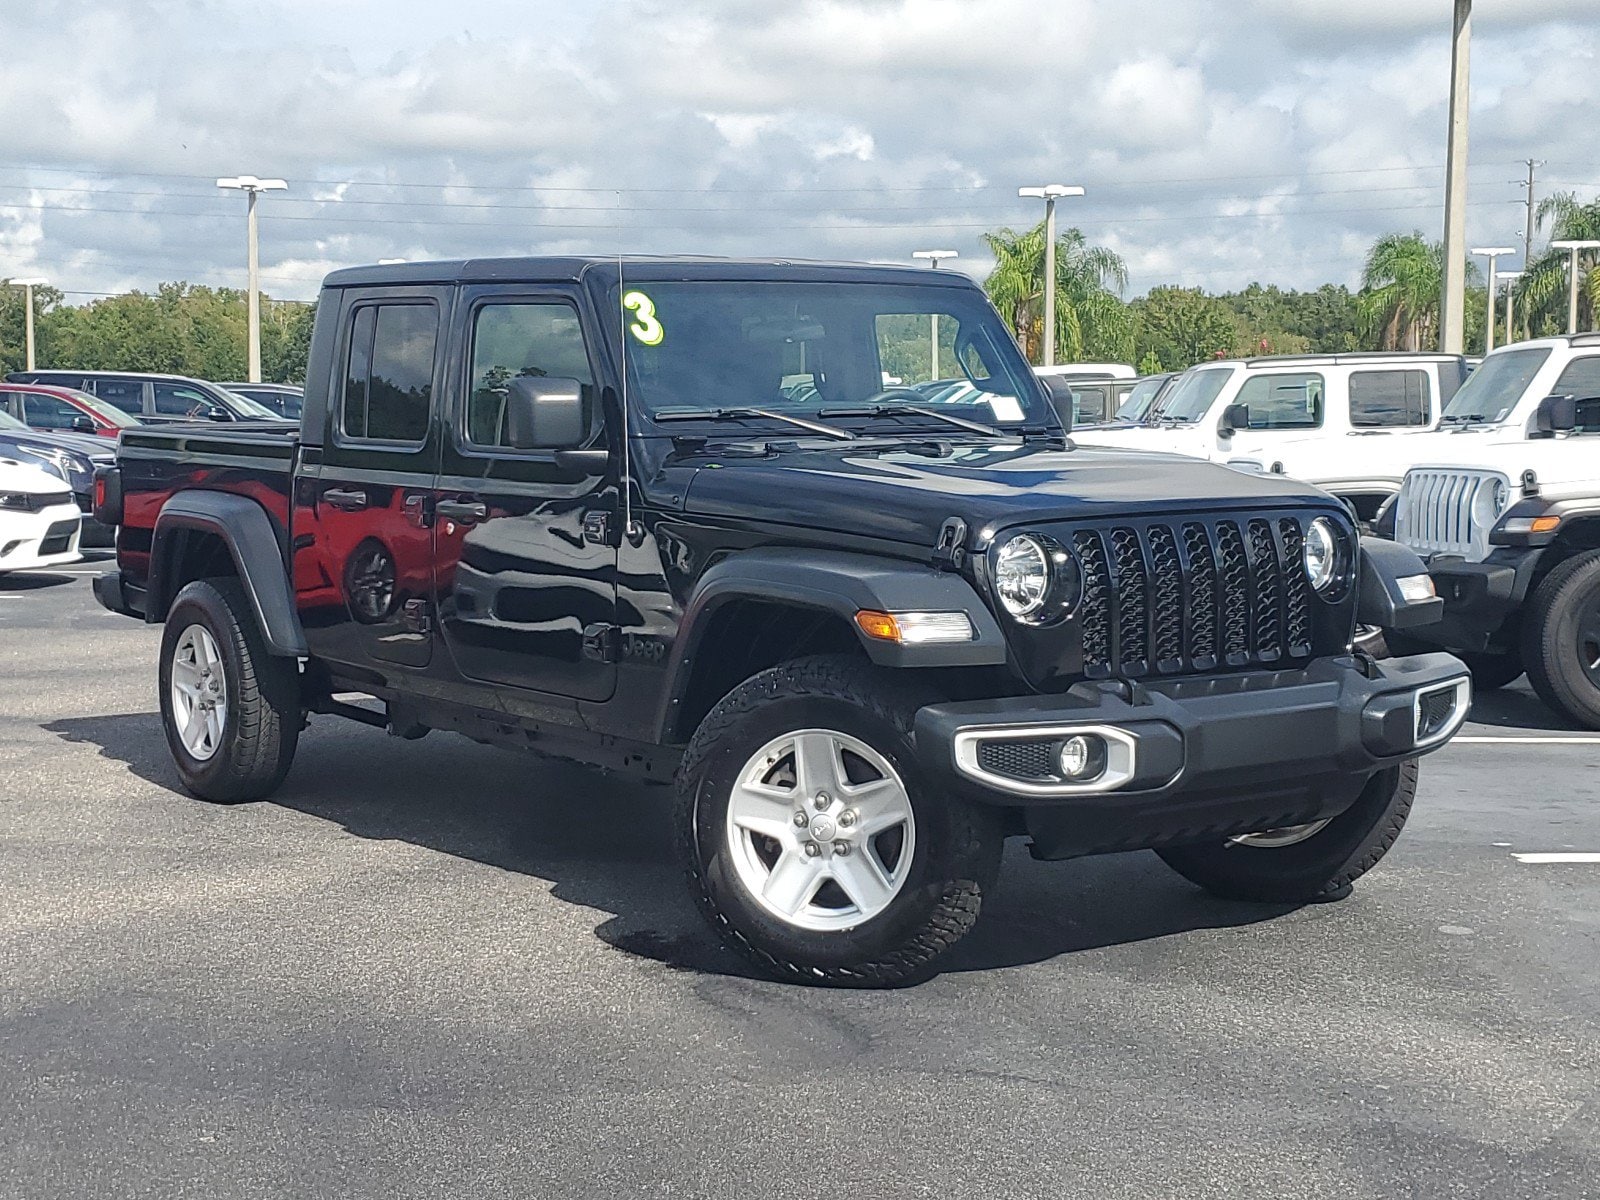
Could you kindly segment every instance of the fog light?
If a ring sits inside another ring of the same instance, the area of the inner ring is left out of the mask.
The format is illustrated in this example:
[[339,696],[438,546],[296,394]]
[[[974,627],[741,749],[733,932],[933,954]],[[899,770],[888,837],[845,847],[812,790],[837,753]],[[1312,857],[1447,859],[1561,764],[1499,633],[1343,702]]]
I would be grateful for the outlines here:
[[1403,598],[1409,603],[1419,603],[1433,598],[1437,595],[1434,583],[1428,574],[1401,577],[1396,580],[1398,588]]
[[1058,765],[1063,779],[1072,782],[1083,782],[1094,779],[1104,772],[1107,756],[1105,740],[1093,735],[1075,734],[1064,740],[1058,753]]

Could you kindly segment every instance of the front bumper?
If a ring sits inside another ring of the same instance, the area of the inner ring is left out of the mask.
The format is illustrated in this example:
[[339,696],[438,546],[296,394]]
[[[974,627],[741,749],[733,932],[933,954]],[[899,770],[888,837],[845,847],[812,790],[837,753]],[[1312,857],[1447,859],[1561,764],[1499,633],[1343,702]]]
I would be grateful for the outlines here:
[[77,509],[68,503],[28,512],[7,509],[0,512],[0,572],[61,565],[78,560],[81,518]]
[[1443,615],[1437,624],[1410,632],[1430,643],[1470,651],[1486,651],[1504,644],[1507,632],[1515,633],[1513,618],[1531,590],[1543,549],[1499,549],[1483,562],[1467,562],[1459,558],[1435,557],[1428,567],[1437,594],[1444,602]]
[[[917,713],[915,732],[919,757],[947,786],[977,801],[1022,808],[1037,856],[1050,858],[1203,840],[1318,820],[1344,811],[1375,772],[1424,754],[1447,742],[1465,718],[1470,702],[1470,680],[1465,666],[1448,654],[1438,653],[1375,662],[1351,657],[1317,661],[1305,669],[1163,680],[1139,684],[1079,684],[1063,694],[932,705]],[[1067,783],[1054,765],[1054,749],[1076,732],[1105,740],[1105,770],[1085,783]]]

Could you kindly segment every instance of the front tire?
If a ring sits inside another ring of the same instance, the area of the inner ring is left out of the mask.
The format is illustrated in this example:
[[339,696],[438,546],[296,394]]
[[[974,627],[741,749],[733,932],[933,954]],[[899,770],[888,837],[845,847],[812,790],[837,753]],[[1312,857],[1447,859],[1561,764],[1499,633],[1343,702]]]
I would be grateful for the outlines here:
[[161,717],[169,748],[186,789],[197,797],[219,803],[235,803],[264,798],[280,785],[292,763],[302,719],[295,660],[269,655],[242,587],[232,578],[193,581],[179,592],[167,614],[162,640],[159,679]]
[[1473,692],[1478,693],[1500,689],[1514,682],[1524,674],[1522,659],[1515,651],[1499,654],[1480,652],[1450,651],[1468,667],[1471,673]]
[[1523,659],[1531,687],[1550,708],[1591,729],[1600,729],[1600,551],[1589,551],[1562,562],[1538,585],[1527,605],[1524,621]]
[[845,986],[889,986],[921,978],[976,923],[983,894],[996,879],[1003,840],[995,814],[940,791],[922,769],[911,742],[912,718],[924,698],[894,674],[848,658],[818,657],[782,664],[743,683],[714,707],[692,737],[678,776],[676,816],[679,842],[696,905],[719,938],[764,973],[782,979]]
[[1304,903],[1341,898],[1353,882],[1375,866],[1394,844],[1408,817],[1417,787],[1418,763],[1414,760],[1374,774],[1351,807],[1332,819],[1292,829],[1267,831],[1221,842],[1163,848],[1157,852],[1167,864],[1190,881],[1223,898],[1264,903]]

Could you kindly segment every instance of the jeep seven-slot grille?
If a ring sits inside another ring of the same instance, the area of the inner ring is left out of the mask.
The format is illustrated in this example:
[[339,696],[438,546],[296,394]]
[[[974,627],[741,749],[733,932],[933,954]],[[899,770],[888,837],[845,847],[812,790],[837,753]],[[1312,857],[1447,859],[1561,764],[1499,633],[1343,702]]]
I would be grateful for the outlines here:
[[1070,541],[1083,574],[1083,597],[1078,609],[1085,674],[1093,678],[1181,673],[1230,666],[1287,664],[1311,655],[1313,634],[1312,594],[1303,567],[1303,526],[1298,518],[1273,517],[1162,522],[1075,530]]

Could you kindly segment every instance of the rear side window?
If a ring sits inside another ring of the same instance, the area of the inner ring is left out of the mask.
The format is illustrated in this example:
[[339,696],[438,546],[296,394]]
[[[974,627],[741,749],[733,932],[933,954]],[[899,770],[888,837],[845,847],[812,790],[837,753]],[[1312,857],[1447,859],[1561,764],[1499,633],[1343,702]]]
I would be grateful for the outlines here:
[[136,414],[142,412],[143,394],[143,382],[136,380],[92,379],[93,394],[124,412]]
[[420,444],[427,437],[438,330],[437,309],[430,303],[366,305],[356,310],[352,322],[341,406],[341,431],[346,439]]
[[1254,430],[1307,429],[1320,427],[1323,421],[1325,381],[1318,373],[1278,373],[1250,377],[1241,387],[1234,402],[1246,405],[1249,411],[1248,428]]
[[1427,372],[1419,370],[1373,370],[1352,372],[1349,383],[1350,422],[1353,427],[1368,428],[1425,426],[1431,423],[1430,387]]

